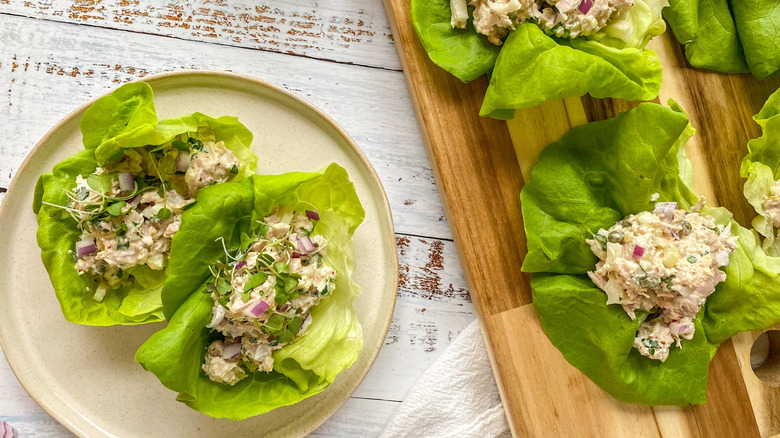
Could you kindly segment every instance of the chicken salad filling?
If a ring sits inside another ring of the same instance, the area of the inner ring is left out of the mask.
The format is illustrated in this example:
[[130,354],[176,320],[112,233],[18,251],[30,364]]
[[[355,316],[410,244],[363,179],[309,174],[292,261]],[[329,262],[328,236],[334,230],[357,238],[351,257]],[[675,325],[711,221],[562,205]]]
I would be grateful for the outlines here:
[[199,189],[209,185],[227,181],[239,173],[240,160],[221,142],[184,136],[166,145],[126,150],[121,160],[98,168],[90,175],[77,175],[74,189],[65,191],[69,201],[65,206],[49,204],[62,210],[76,221],[81,235],[72,252],[79,275],[87,275],[93,280],[88,290],[96,301],[102,301],[108,291],[133,281],[132,270],[143,265],[153,270],[162,270],[167,263],[172,237],[178,230],[183,209],[194,201]]
[[328,242],[324,237],[312,234],[319,217],[318,213],[307,210],[301,213],[286,207],[279,207],[261,222],[256,238],[242,237],[241,249],[232,256],[225,250],[227,260],[211,265],[212,276],[205,290],[213,298],[212,319],[208,326],[219,337],[208,346],[202,369],[212,381],[233,386],[254,371],[272,372],[274,363],[273,353],[303,335],[312,321],[310,310],[332,292],[335,286],[336,272],[323,258],[327,252]]
[[647,211],[628,216],[608,229],[601,229],[586,241],[599,260],[594,271],[588,272],[589,278],[607,294],[607,305],[619,303],[632,320],[636,318],[636,311],[649,312],[648,316],[639,326],[633,346],[644,356],[655,360],[666,361],[672,345],[682,348],[680,339],[692,340],[695,329],[693,319],[718,284],[726,279],[726,274],[718,268],[728,265],[730,253],[736,249],[737,237],[732,235],[729,225],[720,227],[711,216],[701,215],[699,204],[690,212],[678,209],[676,202],[658,202],[652,212]]
[[501,45],[508,34],[520,24],[526,22],[535,22],[548,34],[564,38],[574,38],[591,35],[602,29],[612,20],[626,13],[634,5],[634,0],[450,0],[452,28],[465,29],[469,18],[468,6],[473,7],[473,25],[477,32],[486,36],[492,44]]

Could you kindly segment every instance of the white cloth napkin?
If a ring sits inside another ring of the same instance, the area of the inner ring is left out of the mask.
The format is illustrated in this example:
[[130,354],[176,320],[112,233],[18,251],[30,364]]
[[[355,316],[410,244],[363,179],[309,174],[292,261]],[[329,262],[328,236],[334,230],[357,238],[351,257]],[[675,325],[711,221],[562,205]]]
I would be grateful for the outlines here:
[[459,437],[509,437],[510,433],[477,320],[464,329],[430,368],[425,372],[412,389],[381,436],[383,438],[422,437],[430,438]]

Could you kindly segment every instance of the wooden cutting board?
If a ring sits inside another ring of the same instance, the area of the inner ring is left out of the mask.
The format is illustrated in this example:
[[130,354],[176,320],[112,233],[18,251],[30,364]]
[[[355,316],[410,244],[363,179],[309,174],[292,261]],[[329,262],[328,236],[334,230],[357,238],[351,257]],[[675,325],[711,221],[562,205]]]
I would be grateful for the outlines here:
[[[432,63],[416,36],[409,15],[409,0],[384,0],[414,106],[479,320],[512,432],[515,436],[694,437],[730,436],[765,437],[780,433],[780,390],[760,382],[750,367],[749,350],[760,332],[741,334],[722,344],[710,367],[707,403],[697,407],[652,407],[619,403],[565,361],[543,332],[532,304],[529,275],[520,272],[520,258],[527,252],[519,195],[541,150],[576,125],[608,118],[637,104],[614,99],[570,98],[519,111],[509,123],[477,116],[488,83],[485,77],[466,85]],[[749,75],[725,75],[689,68],[680,46],[669,32],[653,40],[650,45],[660,56],[664,67],[660,103],[673,98],[685,109],[698,133],[688,144],[687,152],[695,167],[695,189],[707,198],[709,204],[727,206],[742,225],[748,225],[755,214],[743,196],[739,167],[748,140],[761,134],[751,118],[780,84],[780,78],[759,82]],[[497,258],[506,257],[511,263],[496,263]]]

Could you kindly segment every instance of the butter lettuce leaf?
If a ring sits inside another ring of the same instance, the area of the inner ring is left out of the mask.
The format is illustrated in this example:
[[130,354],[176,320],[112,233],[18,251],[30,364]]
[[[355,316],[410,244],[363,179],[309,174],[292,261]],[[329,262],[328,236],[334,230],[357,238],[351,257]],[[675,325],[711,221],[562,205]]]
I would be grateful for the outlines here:
[[695,319],[696,331],[693,340],[683,340],[681,349],[673,348],[664,363],[643,357],[632,347],[637,327],[648,314],[637,311],[637,319],[632,321],[619,305],[606,305],[607,297],[586,275],[598,261],[584,241],[600,228],[609,228],[627,215],[654,209],[651,194],[658,193],[661,201],[678,202],[681,209],[689,209],[697,198],[690,188],[690,166],[681,150],[693,131],[684,113],[673,103],[671,109],[655,104],[645,103],[614,118],[574,128],[560,140],[543,150],[528,182],[520,194],[529,251],[521,269],[532,274],[533,299],[546,334],[568,361],[614,397],[624,402],[657,405],[701,404],[705,402],[709,363],[721,343],[738,332],[766,327],[780,321],[780,259],[769,256],[760,249],[755,232],[741,228],[724,208],[705,208],[701,214],[713,216],[719,225],[729,225],[738,239],[738,248],[730,255],[730,265],[723,268],[728,279],[717,286]]
[[557,40],[545,34],[538,26],[529,23],[522,25],[510,34],[497,60],[479,115],[502,118],[506,110],[536,106],[546,101],[587,94],[600,98],[613,97],[631,100],[649,100],[657,97],[661,81],[661,63],[654,51],[627,47],[620,49],[590,39]]
[[137,82],[124,85],[109,95],[96,100],[85,112],[80,122],[80,127],[83,137],[83,143],[86,149],[94,149],[103,143],[110,140],[119,141],[126,137],[135,137],[148,135],[155,130],[158,120],[153,101],[153,92],[151,86],[144,82]]
[[[450,23],[451,17],[449,0],[411,0],[410,11],[414,27],[426,51],[433,62],[459,79],[464,82],[469,82],[489,72],[495,63],[501,47],[490,43],[485,36],[478,34],[474,29],[470,19],[466,29],[453,29]],[[469,7],[470,14],[474,8]]]
[[[203,189],[198,195],[197,203],[183,214],[180,231],[175,235],[168,276],[162,294],[165,312],[170,318],[168,326],[153,335],[136,353],[136,360],[156,375],[165,386],[179,393],[178,400],[197,410],[213,417],[239,420],[294,403],[324,390],[340,372],[350,367],[357,358],[363,345],[362,332],[352,304],[361,289],[352,279],[355,266],[351,236],[366,215],[345,170],[334,163],[318,172],[304,173],[298,172],[272,176],[256,175],[240,182],[231,182]],[[256,222],[270,214],[278,206],[289,206],[299,211],[307,209],[317,211],[320,217],[312,233],[325,237],[330,243],[324,260],[338,272],[333,292],[311,311],[312,322],[304,335],[274,353],[274,372],[254,372],[233,387],[211,381],[202,370],[207,346],[218,336],[205,326],[211,321],[213,302],[210,295],[203,293],[206,281],[210,276],[208,265],[225,257],[221,238],[229,250],[239,247],[242,234],[251,235]]]
[[151,87],[145,83],[131,83],[122,86],[110,95],[99,99],[85,111],[80,123],[85,149],[55,166],[52,171],[41,176],[37,183],[33,203],[38,222],[37,240],[42,252],[42,258],[65,317],[71,322],[89,325],[137,324],[163,320],[161,293],[167,269],[156,271],[144,265],[123,271],[135,279],[131,284],[109,291],[99,303],[93,299],[97,284],[92,284],[88,276],[80,276],[75,269],[74,249],[81,236],[76,221],[61,209],[48,204],[63,206],[69,202],[66,192],[74,189],[77,175],[88,176],[100,166],[121,160],[126,149],[164,145],[178,136],[190,135],[196,138],[213,138],[217,141],[224,141],[227,148],[232,150],[241,163],[240,170],[233,180],[240,180],[254,173],[258,158],[248,149],[252,139],[252,133],[234,117],[213,118],[199,113],[158,121],[154,107]]
[[728,0],[670,0],[670,7],[665,9],[663,13],[679,42],[685,46],[685,54],[692,66],[720,71],[726,73],[745,73],[749,71],[737,30],[731,12]]
[[777,43],[780,20],[780,3],[769,0],[670,0],[670,7],[664,10],[664,15],[679,42],[685,45],[686,56],[692,66],[710,69],[726,73],[742,73],[751,72],[757,79],[764,79],[774,75],[780,68],[780,48]]
[[636,0],[633,7],[621,17],[614,19],[600,31],[586,37],[571,39],[552,37],[543,32],[537,24],[530,22],[520,24],[508,37],[502,46],[495,46],[475,30],[470,19],[466,29],[452,29],[450,22],[450,6],[448,0],[411,0],[411,17],[419,38],[431,59],[438,65],[465,82],[475,79],[486,73],[491,73],[490,83],[479,114],[496,118],[511,118],[515,109],[533,106],[549,100],[578,96],[588,93],[595,97],[611,97],[632,100],[648,100],[657,97],[661,81],[661,66],[657,54],[643,48],[651,38],[664,32],[665,26],[661,13],[662,8],[668,4],[666,0]]
[[752,220],[752,226],[764,238],[762,247],[769,255],[780,256],[780,241],[776,237],[777,231],[764,209],[763,202],[776,180],[780,180],[780,91],[776,91],[768,99],[759,113],[752,118],[762,129],[762,135],[758,138],[749,141],[747,146],[748,152],[743,159],[740,170],[741,176],[747,179],[743,191],[746,198],[759,215]]
[[780,3],[770,0],[740,0],[732,2],[735,24],[743,46],[747,63],[754,76],[759,79],[764,79],[774,75],[780,70],[780,46],[777,41],[780,37]]

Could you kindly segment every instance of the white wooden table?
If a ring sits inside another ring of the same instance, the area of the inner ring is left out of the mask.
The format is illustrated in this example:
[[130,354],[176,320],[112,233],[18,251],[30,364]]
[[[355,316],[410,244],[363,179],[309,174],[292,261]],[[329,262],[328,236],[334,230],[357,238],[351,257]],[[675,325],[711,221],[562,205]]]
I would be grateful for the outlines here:
[[[350,400],[312,435],[317,436],[376,436],[385,426],[416,380],[459,332],[475,318],[432,173],[415,118],[381,0],[190,0],[183,2],[125,0],[0,0],[0,200],[24,157],[49,128],[75,108],[125,82],[159,72],[186,69],[218,69],[251,75],[289,89],[324,110],[355,139],[375,167],[388,193],[394,217],[400,261],[400,284],[394,317],[385,344],[369,375]],[[14,425],[23,437],[67,437],[70,433],[34,403],[18,382],[0,353],[0,418]]]

